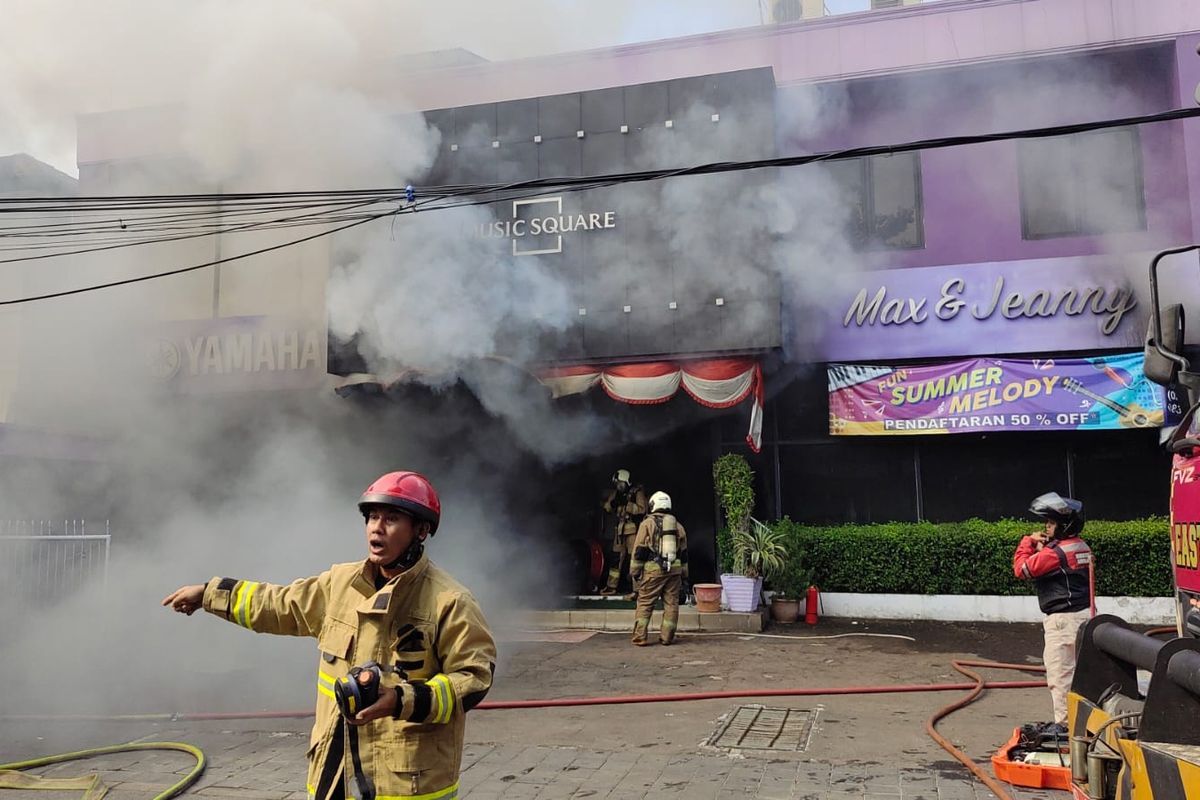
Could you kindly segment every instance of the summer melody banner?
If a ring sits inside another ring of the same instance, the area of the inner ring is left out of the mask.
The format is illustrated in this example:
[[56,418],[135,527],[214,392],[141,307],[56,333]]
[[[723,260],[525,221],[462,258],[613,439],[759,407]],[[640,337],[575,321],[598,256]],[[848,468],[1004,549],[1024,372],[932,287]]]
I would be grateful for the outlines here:
[[1034,359],[1030,360],[979,358],[929,366],[896,367],[847,365],[829,365],[830,432],[834,435],[869,435],[959,433],[1028,430],[1090,430],[1161,427],[1164,418],[1162,390],[1144,377],[1142,353],[1075,359]]

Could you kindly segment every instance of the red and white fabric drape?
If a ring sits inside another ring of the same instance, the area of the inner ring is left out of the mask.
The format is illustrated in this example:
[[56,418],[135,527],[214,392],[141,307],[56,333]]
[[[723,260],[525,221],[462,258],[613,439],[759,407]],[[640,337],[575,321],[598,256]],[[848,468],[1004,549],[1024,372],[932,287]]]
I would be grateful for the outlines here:
[[599,384],[610,397],[618,401],[633,404],[654,404],[666,402],[681,388],[698,403],[711,408],[728,408],[752,397],[750,429],[746,439],[752,450],[758,453],[761,446],[764,388],[760,364],[752,359],[729,358],[679,362],[656,362],[603,366],[577,366],[553,368],[539,374],[538,379],[556,398],[585,392]]

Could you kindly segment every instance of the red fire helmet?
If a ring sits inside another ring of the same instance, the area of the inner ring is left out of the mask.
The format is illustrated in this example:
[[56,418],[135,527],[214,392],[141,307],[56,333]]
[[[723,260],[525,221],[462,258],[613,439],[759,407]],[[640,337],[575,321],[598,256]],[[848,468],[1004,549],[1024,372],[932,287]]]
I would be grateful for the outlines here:
[[437,492],[427,478],[418,473],[410,471],[397,471],[383,475],[372,483],[363,494],[358,502],[359,510],[364,512],[369,505],[386,505],[398,508],[414,516],[417,520],[429,522],[431,526],[430,535],[436,532],[440,518],[440,502]]

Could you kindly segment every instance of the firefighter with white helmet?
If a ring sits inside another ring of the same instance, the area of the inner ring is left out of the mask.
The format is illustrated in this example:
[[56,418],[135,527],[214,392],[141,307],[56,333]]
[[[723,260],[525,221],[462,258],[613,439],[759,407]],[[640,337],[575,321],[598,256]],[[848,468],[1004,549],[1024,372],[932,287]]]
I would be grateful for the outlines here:
[[639,584],[632,643],[639,646],[651,644],[647,637],[650,620],[659,597],[663,599],[663,613],[659,640],[662,645],[670,645],[675,641],[682,587],[688,576],[688,560],[686,531],[673,514],[671,499],[665,492],[657,491],[650,497],[648,514],[639,526],[633,549],[631,573]]
[[612,477],[610,487],[603,504],[604,511],[611,516],[610,523],[613,536],[611,561],[605,586],[600,593],[607,595],[613,594],[617,591],[623,574],[631,574],[632,591],[636,594],[638,587],[629,570],[638,524],[647,511],[647,500],[642,486],[632,484],[630,470],[618,469]]
[[320,575],[281,585],[217,576],[206,584],[181,587],[162,602],[189,616],[199,608],[255,632],[314,637],[320,653],[315,679],[316,715],[308,755],[308,795],[311,800],[341,800],[346,797],[441,800],[458,796],[466,714],[484,698],[491,685],[497,656],[494,641],[473,595],[424,555],[424,540],[439,528],[441,505],[437,493],[424,475],[402,470],[381,476],[361,495],[358,506],[365,520],[368,555],[363,561],[334,565]]

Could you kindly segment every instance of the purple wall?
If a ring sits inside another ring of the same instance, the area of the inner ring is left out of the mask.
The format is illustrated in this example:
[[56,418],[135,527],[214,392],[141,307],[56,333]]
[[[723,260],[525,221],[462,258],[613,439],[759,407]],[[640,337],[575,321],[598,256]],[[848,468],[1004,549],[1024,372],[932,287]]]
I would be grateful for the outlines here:
[[[1181,101],[1174,42],[881,77],[779,90],[780,120],[788,120],[788,106],[813,107],[812,91],[818,92],[827,119],[807,130],[788,129],[784,122],[778,134],[781,154],[801,153],[1152,113],[1188,104]],[[1017,142],[1002,142],[921,152],[925,245],[921,249],[884,251],[867,255],[867,266],[880,269],[1150,251],[1191,240],[1200,200],[1189,199],[1188,181],[1200,159],[1200,121],[1140,127],[1147,226],[1144,231],[1096,236],[1074,236],[1026,241],[1022,238]],[[1200,82],[1200,59],[1182,39],[1178,49],[1191,51],[1195,78],[1184,77],[1185,86]]]
[[396,94],[408,107],[431,109],[565,93],[766,66],[771,66],[781,86],[1021,57],[1037,52],[1061,52],[1172,38],[1182,31],[1200,31],[1200,4],[1192,0],[945,0],[890,10],[848,14],[789,24],[762,26],[575,53],[409,73],[396,83]]

